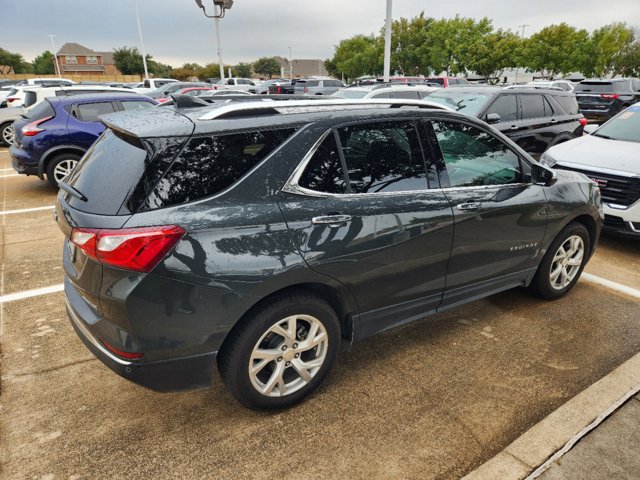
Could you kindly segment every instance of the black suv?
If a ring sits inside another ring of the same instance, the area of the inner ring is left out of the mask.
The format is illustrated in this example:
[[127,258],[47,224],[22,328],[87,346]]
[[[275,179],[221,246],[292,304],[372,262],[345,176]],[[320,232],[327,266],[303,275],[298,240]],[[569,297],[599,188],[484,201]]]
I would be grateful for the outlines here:
[[639,101],[640,101],[640,80],[636,79],[613,79],[609,80],[586,80],[581,82],[576,86],[575,90],[580,110],[587,119],[595,121],[607,121],[624,109]]
[[233,102],[219,106],[118,113],[102,117],[107,129],[60,188],[55,218],[66,237],[64,249],[65,292],[70,320],[86,346],[111,369],[128,379],[161,392],[209,385],[216,362],[226,385],[243,404],[252,408],[281,408],[299,401],[319,385],[334,362],[342,341],[355,342],[380,331],[514,287],[530,285],[546,299],[559,298],[572,288],[593,252],[600,233],[602,214],[598,186],[579,173],[550,170],[531,159],[522,149],[481,121],[418,102],[386,100],[362,101],[327,101]]
[[427,100],[438,102],[460,112],[482,119],[507,136],[530,154],[540,154],[552,146],[581,136],[587,121],[579,111],[578,104],[573,93],[552,89],[545,90],[541,89],[488,87],[461,87],[439,90],[430,95]]

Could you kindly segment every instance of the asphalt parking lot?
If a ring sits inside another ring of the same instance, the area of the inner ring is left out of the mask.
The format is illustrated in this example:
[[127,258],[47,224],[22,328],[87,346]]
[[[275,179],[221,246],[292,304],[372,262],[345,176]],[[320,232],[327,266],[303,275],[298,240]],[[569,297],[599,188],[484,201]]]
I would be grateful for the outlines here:
[[[14,175],[6,149],[0,149],[0,180],[2,211],[0,338],[2,352],[0,404],[0,473],[3,478],[33,479],[156,478],[457,478],[479,466],[548,414],[640,351],[640,312],[638,300],[592,281],[600,278],[640,290],[640,242],[605,236],[586,271],[592,276],[579,282],[571,293],[557,302],[544,302],[523,290],[509,291],[371,338],[343,352],[326,382],[303,404],[282,413],[258,413],[241,408],[216,378],[213,389],[179,394],[158,394],[129,383],[109,371],[85,349],[67,321],[60,285],[64,276],[59,261],[63,238],[51,216],[56,192],[41,180]],[[24,298],[30,290],[51,287],[55,292]]]

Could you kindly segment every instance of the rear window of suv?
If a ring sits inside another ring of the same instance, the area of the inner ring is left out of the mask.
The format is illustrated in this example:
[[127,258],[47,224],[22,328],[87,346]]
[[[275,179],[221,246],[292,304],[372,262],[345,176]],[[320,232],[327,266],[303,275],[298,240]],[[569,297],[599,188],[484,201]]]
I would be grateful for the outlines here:
[[580,92],[585,93],[607,93],[612,92],[625,91],[625,92],[630,90],[630,82],[589,82],[583,81],[576,86],[575,91],[576,93]]
[[575,95],[553,95],[553,97],[561,106],[565,112],[569,115],[577,115],[579,112],[579,106]]

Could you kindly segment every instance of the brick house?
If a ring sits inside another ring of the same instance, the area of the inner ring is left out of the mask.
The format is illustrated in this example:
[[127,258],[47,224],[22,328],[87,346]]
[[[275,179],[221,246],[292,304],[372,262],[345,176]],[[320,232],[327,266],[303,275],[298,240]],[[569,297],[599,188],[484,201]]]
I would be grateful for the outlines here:
[[76,43],[65,43],[56,55],[61,69],[61,75],[67,74],[80,75],[121,75],[121,73],[116,67],[113,58],[113,52],[97,52]]

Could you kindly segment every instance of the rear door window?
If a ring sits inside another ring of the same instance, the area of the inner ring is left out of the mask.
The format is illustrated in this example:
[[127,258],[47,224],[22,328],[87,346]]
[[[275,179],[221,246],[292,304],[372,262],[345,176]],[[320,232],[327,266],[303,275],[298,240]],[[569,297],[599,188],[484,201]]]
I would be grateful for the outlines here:
[[324,140],[320,146],[313,155],[310,160],[298,183],[301,187],[320,192],[336,194],[342,194],[347,193],[346,180],[345,174],[342,167],[335,136],[332,131]]
[[140,210],[150,210],[195,201],[218,193],[234,184],[261,161],[278,148],[296,129],[289,129],[254,131],[224,135],[192,138],[180,153],[169,169],[155,186],[142,206]]
[[78,118],[82,121],[87,122],[97,122],[99,119],[99,115],[111,113],[115,111],[112,102],[99,102],[93,103],[81,104],[77,105]]
[[339,136],[347,170],[349,193],[369,193],[392,192],[424,190],[428,188],[425,166],[415,126],[412,121],[397,121],[395,122],[381,122],[353,125],[338,129]]
[[33,105],[37,102],[37,96],[36,92],[28,91],[26,92],[25,93],[25,97],[23,101],[23,106],[25,107],[29,107]]
[[393,96],[395,97],[393,98],[407,99],[411,99],[416,100],[420,99],[419,95],[417,91],[395,91]]
[[520,96],[522,112],[522,119],[524,120],[536,118],[541,118],[545,116],[544,101],[543,96],[539,94],[524,94]]
[[499,95],[497,99],[492,104],[487,111],[487,114],[494,113],[500,115],[500,121],[503,122],[515,121],[518,119],[517,108],[517,102],[516,95],[512,94],[506,95]]

